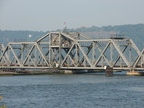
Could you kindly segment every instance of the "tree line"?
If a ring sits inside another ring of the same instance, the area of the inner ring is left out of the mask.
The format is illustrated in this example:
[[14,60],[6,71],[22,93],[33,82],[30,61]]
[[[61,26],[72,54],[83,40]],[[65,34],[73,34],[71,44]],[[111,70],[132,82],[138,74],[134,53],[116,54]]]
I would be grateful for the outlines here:
[[[141,51],[144,47],[144,24],[130,24],[126,25],[120,25],[110,26],[112,25],[99,27],[98,26],[86,27],[82,27],[75,29],[67,29],[67,31],[76,31],[81,32],[91,37],[92,38],[110,38],[110,36],[116,35],[120,36],[121,35],[127,38],[129,38],[133,39],[133,40],[139,48]],[[10,30],[0,30],[0,43],[1,43],[5,45],[9,42],[24,41],[35,41],[50,31],[45,32],[43,31],[26,31],[18,30],[14,31]],[[61,31],[61,29],[59,29],[55,31]]]

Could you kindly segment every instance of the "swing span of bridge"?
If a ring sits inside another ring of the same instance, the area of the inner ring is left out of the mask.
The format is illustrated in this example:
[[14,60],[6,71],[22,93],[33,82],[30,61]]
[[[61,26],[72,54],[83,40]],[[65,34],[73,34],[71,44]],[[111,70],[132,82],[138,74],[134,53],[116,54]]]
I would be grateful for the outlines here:
[[9,42],[5,47],[1,43],[0,48],[0,68],[3,69],[50,69],[71,70],[101,70],[105,69],[105,66],[113,68],[115,70],[138,70],[143,71],[144,69],[144,50],[140,51],[133,41],[132,39],[124,38],[120,38],[114,37],[116,38],[102,39],[92,39],[89,37],[81,33],[77,32],[70,32],[62,31],[60,32],[50,32],[43,36],[41,38],[34,42]]

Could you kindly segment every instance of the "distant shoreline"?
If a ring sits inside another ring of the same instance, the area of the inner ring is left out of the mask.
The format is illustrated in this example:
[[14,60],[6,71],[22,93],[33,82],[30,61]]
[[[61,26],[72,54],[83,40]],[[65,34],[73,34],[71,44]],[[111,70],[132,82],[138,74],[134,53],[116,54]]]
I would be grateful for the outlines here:
[[36,71],[38,70],[34,70],[32,71],[0,71],[0,76],[11,76],[24,75],[38,75],[51,74],[64,74],[64,72],[59,70],[42,70]]

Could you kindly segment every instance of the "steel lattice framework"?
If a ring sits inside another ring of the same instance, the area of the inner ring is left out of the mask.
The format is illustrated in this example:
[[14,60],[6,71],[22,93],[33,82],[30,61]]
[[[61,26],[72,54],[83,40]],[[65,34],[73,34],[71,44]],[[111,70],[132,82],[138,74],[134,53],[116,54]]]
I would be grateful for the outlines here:
[[6,47],[4,49],[4,45],[0,45],[0,65],[1,69],[7,68],[22,69],[39,69],[37,68],[44,69],[44,68],[49,69],[56,68],[68,70],[69,69],[93,69],[95,70],[100,69],[104,69],[104,66],[108,66],[114,68],[112,69],[129,70],[144,70],[144,49],[141,53],[137,47],[134,42],[130,39],[122,38],[98,39],[92,39],[79,32],[67,32],[61,31],[63,32],[50,32],[43,36],[35,42],[12,42],[8,43]]

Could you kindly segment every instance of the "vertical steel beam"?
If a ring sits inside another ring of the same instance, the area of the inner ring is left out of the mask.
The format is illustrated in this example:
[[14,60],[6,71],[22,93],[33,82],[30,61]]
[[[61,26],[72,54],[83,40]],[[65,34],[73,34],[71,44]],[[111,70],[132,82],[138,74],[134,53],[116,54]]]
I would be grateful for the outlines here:
[[61,33],[59,33],[59,65],[62,61],[62,40]]
[[111,61],[110,62],[113,67],[113,46],[111,42],[110,47],[110,59]]
[[92,44],[92,64],[95,64],[93,63],[97,60],[95,60],[96,50],[95,48],[96,44],[94,41]]

